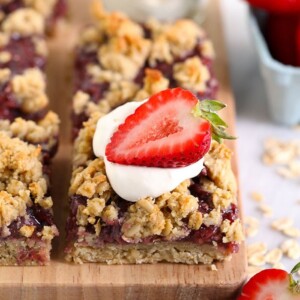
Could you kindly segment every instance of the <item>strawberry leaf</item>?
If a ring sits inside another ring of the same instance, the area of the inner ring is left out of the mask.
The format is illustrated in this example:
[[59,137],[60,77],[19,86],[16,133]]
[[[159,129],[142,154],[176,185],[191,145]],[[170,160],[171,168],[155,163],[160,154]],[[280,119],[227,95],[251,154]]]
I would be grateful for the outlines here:
[[218,142],[218,143],[222,143],[222,139],[227,139],[232,140],[237,138],[235,137],[230,135],[225,132],[225,129],[229,127],[228,126],[227,124],[216,112],[226,107],[227,106],[223,103],[215,100],[202,100],[204,101],[199,101],[194,108],[193,107],[192,113],[195,117],[199,117],[204,119],[208,121],[211,125],[212,131],[212,138]]
[[293,274],[299,271],[300,269],[300,261],[299,263],[295,265],[291,271],[291,274]]
[[200,102],[200,106],[202,111],[209,112],[215,112],[220,110],[226,107],[226,104],[223,103],[216,100],[204,100]]

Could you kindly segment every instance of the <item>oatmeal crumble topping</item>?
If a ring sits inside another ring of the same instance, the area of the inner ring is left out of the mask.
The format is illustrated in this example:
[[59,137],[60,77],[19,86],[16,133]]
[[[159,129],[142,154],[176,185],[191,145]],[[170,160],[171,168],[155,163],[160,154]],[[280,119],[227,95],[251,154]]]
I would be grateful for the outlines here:
[[181,63],[176,63],[173,68],[174,72],[174,77],[177,82],[181,87],[195,91],[203,92],[205,91],[207,82],[210,78],[210,74],[207,66],[202,63],[199,57],[193,57],[188,59]]
[[19,232],[20,230],[21,235],[24,235],[22,236],[29,238],[27,237],[31,237],[35,229],[35,226],[25,225],[24,225],[20,228]]
[[33,9],[45,17],[49,17],[53,11],[54,8],[58,0],[23,0],[24,4],[28,7]]
[[21,104],[22,109],[25,113],[29,113],[36,112],[44,108],[48,105],[48,99],[45,92],[46,86],[44,76],[42,72],[38,69],[27,69],[23,74],[14,76],[11,81],[12,89],[18,100]]
[[138,100],[143,100],[150,97],[150,96],[168,88],[169,86],[169,80],[163,76],[163,74],[159,71],[155,69],[149,69],[149,68],[145,70],[145,76],[143,80],[143,89],[139,90],[135,97],[135,100],[140,101]]
[[[0,175],[1,179],[0,194],[0,227],[7,226],[13,221],[21,216],[25,216],[27,207],[32,205],[32,199],[36,202],[42,202],[47,190],[46,185],[46,180],[43,174],[43,167],[41,161],[40,148],[28,144],[16,138],[9,138],[4,132],[0,132]],[[50,204],[47,208],[52,207],[52,199]]]
[[209,176],[212,180],[218,187],[228,191],[235,192],[237,188],[235,178],[233,172],[231,168],[231,150],[223,144],[218,144],[217,142],[213,142],[210,150],[207,154],[205,158],[205,162],[204,163],[207,169]]
[[11,73],[10,69],[6,68],[2,69],[0,69],[0,83],[2,84],[8,81],[9,81],[10,77],[11,77]]
[[10,61],[11,60],[11,56],[10,52],[6,51],[1,51],[0,54],[0,63],[6,63]]
[[17,33],[23,36],[39,35],[43,35],[45,28],[44,19],[39,13],[32,9],[28,8],[19,9],[9,14],[2,24],[2,28],[5,33]]
[[[57,114],[51,111],[46,114],[46,116],[37,122],[20,118],[16,118],[12,123],[8,120],[0,120],[0,131],[4,131],[11,137],[17,137],[27,142],[35,144],[43,144],[43,149],[47,148],[48,150],[57,143],[57,138],[59,130],[59,124],[60,122]],[[47,147],[45,144],[46,141]]]

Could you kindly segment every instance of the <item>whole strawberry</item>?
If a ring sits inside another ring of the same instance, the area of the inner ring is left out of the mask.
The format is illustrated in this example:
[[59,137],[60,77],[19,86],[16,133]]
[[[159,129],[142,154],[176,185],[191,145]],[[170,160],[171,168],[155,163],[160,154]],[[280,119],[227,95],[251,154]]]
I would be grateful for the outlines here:
[[150,97],[148,101],[139,106],[133,114],[127,117],[124,123],[115,132],[106,148],[106,156],[109,161],[120,164],[151,167],[170,168],[184,167],[193,163],[199,160],[208,152],[212,138],[219,141],[223,138],[231,139],[235,138],[225,133],[227,125],[215,112],[225,107],[225,105],[217,101],[209,100],[199,101],[196,96],[189,91],[179,88],[174,88],[163,91]]
[[300,299],[300,282],[295,280],[292,275],[300,270],[300,262],[292,270],[290,274],[285,271],[280,269],[267,269],[260,272],[251,278],[242,289],[242,292],[238,299],[239,300],[293,300]]

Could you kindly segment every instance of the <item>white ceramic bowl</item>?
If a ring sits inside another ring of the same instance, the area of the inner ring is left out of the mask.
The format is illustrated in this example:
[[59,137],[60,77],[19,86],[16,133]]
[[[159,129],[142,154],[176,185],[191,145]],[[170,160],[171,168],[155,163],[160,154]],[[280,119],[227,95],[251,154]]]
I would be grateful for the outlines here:
[[250,13],[250,27],[254,40],[255,45],[258,53],[261,71],[267,93],[269,107],[272,119],[276,122],[286,125],[297,125],[300,121],[300,68],[298,67],[288,66],[281,63],[273,58],[270,53],[265,40],[260,30],[257,19]]

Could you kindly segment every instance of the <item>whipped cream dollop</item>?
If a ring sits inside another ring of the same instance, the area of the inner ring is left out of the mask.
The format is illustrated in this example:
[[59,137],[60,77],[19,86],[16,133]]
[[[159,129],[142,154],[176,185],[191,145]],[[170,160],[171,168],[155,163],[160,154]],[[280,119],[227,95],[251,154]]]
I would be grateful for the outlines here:
[[110,183],[115,192],[122,198],[128,201],[135,202],[144,197],[157,197],[176,188],[180,183],[187,179],[197,176],[203,168],[203,158],[196,162],[185,167],[175,168],[162,168],[124,165],[113,163],[108,161],[105,155],[105,150],[113,134],[129,115],[133,114],[137,108],[147,100],[140,102],[129,102],[117,108],[108,114],[99,119],[93,139],[93,148],[94,154],[98,157],[103,157],[105,162],[106,172]]

